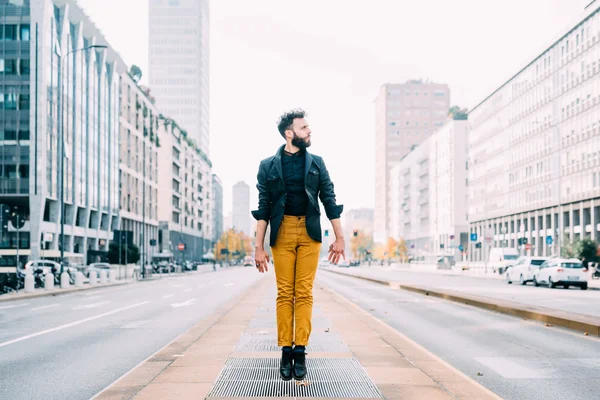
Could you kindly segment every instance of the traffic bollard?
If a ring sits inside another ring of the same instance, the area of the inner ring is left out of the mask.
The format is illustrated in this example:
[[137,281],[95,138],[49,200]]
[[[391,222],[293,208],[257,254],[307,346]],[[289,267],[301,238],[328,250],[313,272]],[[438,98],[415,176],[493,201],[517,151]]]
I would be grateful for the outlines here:
[[100,270],[99,275],[99,283],[101,284],[105,284],[107,281],[107,272],[104,270]]
[[97,280],[97,275],[96,271],[90,271],[89,274],[89,281],[90,285],[95,285],[98,283]]
[[60,276],[60,280],[61,288],[64,289],[69,288],[70,286],[70,277],[69,273],[65,271]]
[[24,288],[25,292],[29,293],[34,292],[35,288],[35,280],[33,274],[29,273],[28,272],[25,276],[24,281]]
[[83,286],[84,276],[82,272],[81,271],[77,271],[75,275],[75,285],[76,287],[80,287]]
[[112,270],[110,270],[108,274],[108,278],[109,282],[116,282],[117,280],[116,271]]
[[47,290],[53,290],[54,288],[54,282],[55,278],[53,273],[48,272],[45,276],[44,288]]

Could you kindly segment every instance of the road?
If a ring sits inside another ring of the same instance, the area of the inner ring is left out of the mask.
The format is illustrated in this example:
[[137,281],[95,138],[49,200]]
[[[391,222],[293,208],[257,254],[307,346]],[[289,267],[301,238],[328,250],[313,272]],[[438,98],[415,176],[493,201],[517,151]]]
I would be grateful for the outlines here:
[[64,400],[89,399],[199,321],[213,313],[218,307],[239,294],[263,277],[253,268],[227,268],[214,272],[189,274],[119,287],[93,290],[59,296],[0,303],[0,399],[49,399]]
[[600,290],[590,290],[584,291],[578,288],[565,289],[561,288],[549,289],[545,287],[535,287],[531,284],[524,286],[517,284],[508,284],[503,280],[462,276],[447,274],[412,271],[408,269],[394,268],[364,267],[341,268],[337,267],[328,267],[332,270],[407,284],[412,284],[447,290],[451,290],[464,293],[517,302],[528,305],[541,306],[564,311],[600,317]]
[[460,304],[392,288],[350,277],[346,277],[319,270],[317,283],[334,290],[446,361],[506,400],[539,399],[577,400],[599,398],[600,382],[598,375],[600,368],[600,340],[557,328],[551,328],[538,324]]

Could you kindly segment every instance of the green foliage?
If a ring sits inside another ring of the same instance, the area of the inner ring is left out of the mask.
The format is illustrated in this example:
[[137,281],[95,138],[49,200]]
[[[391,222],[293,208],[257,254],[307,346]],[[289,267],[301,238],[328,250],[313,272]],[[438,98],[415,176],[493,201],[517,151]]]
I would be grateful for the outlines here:
[[[117,242],[110,242],[109,246],[108,255],[108,259],[109,263],[114,264],[118,264],[120,260],[123,265],[127,259],[127,263],[137,263],[140,259],[140,254],[139,249],[136,245],[130,244],[126,247],[123,243],[120,247]],[[121,257],[119,261],[119,248],[121,251]]]
[[576,243],[575,248],[575,252],[580,260],[585,260],[589,262],[598,262],[600,259],[597,254],[598,252],[598,244],[590,238],[584,238]]

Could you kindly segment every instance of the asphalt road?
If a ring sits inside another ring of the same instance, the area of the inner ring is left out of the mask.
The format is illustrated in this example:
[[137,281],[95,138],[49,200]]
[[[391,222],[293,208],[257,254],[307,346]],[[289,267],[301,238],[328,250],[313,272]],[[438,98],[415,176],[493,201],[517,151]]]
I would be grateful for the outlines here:
[[147,282],[141,282],[121,287],[92,290],[59,296],[0,303],[0,399],[32,399],[65,400],[89,399],[202,319],[212,314],[219,307],[263,277],[252,268],[226,268],[216,272],[194,273]]
[[[410,338],[506,400],[541,399],[575,400],[599,398],[600,394],[600,340],[557,328],[542,325],[456,303],[412,293],[353,278],[325,272],[321,270],[318,275],[318,284],[331,288]],[[537,290],[524,287],[523,290]]]
[[514,283],[510,285],[503,280],[462,276],[447,274],[412,271],[408,269],[394,268],[362,267],[341,268],[337,267],[327,267],[341,272],[381,279],[407,284],[412,284],[482,296],[518,302],[522,304],[540,306],[576,313],[600,317],[600,290],[590,290],[584,291],[577,288],[565,289],[561,288],[549,289],[545,286],[535,287],[531,284],[524,286]]

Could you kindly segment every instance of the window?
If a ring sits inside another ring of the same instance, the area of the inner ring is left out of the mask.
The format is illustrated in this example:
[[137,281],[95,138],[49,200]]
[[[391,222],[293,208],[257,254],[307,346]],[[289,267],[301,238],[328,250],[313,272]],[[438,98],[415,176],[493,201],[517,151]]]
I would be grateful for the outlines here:
[[0,139],[7,140],[16,140],[17,138],[17,132],[14,130],[5,130],[4,133],[3,137],[0,136]]
[[172,196],[172,205],[176,208],[180,208],[180,199],[178,197],[174,196]]
[[30,25],[28,24],[24,24],[20,26],[20,40],[25,41],[30,41]]
[[[0,24],[0,39],[7,40],[17,40],[17,25],[7,25],[1,26]],[[4,27],[3,32],[2,31],[2,27],[3,29]]]
[[444,97],[446,93],[443,91],[437,90],[433,92],[434,96],[440,97]]
[[2,59],[4,60],[0,60],[0,73],[3,73],[7,75],[12,75],[17,73],[17,60],[11,59]]
[[178,167],[175,163],[174,165],[173,163],[172,168],[173,173],[175,176],[179,176],[180,170],[179,165]]
[[18,137],[19,140],[30,140],[30,131],[28,130],[19,130]]
[[389,125],[392,126],[396,126],[396,122],[390,122]]
[[19,97],[19,109],[22,110],[26,110],[30,109],[30,95],[28,94],[20,94]]
[[22,59],[21,61],[20,59],[19,70],[20,75],[29,75],[30,73],[30,60],[28,59]]
[[5,94],[4,97],[4,109],[9,110],[16,110],[17,108],[17,96],[14,92],[10,94]]
[[179,213],[175,212],[173,212],[172,215],[172,222],[177,223],[179,223]]
[[19,177],[22,178],[29,178],[29,165],[20,165],[19,168]]
[[176,193],[180,193],[180,183],[178,181],[174,180],[172,182],[172,188]]

